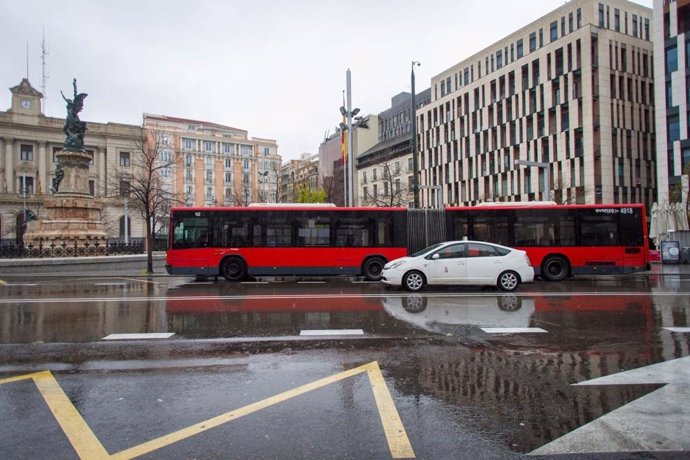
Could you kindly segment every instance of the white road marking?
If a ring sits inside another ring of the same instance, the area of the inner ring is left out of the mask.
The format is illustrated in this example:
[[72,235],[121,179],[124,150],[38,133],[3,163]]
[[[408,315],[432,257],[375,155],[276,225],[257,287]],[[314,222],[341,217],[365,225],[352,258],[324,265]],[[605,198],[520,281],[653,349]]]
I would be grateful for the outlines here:
[[301,330],[300,336],[328,336],[351,335],[363,335],[364,333],[362,329],[335,329],[331,330]]
[[[87,303],[95,301],[104,302],[121,302],[125,301],[132,302],[155,301],[191,301],[196,302],[206,300],[256,300],[279,299],[311,299],[354,298],[358,299],[367,298],[406,298],[409,294],[401,293],[387,293],[373,293],[369,294],[359,293],[348,294],[344,293],[324,294],[311,294],[307,295],[297,294],[275,295],[271,294],[265,295],[258,294],[254,295],[235,295],[221,296],[217,295],[157,296],[139,296],[76,298],[20,298],[0,299],[0,304],[63,303]],[[667,297],[690,296],[690,292],[621,292],[617,291],[607,292],[575,292],[523,292],[514,295],[518,297],[529,298],[537,296],[562,297],[582,296],[595,297],[613,297],[622,295],[640,297]],[[422,293],[425,298],[461,298],[484,297],[497,297],[498,293],[476,292],[449,292],[445,293]]]
[[686,451],[690,450],[690,437],[687,430],[690,425],[690,406],[684,403],[690,399],[690,357],[685,357],[577,383],[576,386],[603,385],[663,384],[666,385],[617,409],[531,452],[530,454],[541,455],[589,453],[604,452],[614,453],[629,452]]
[[664,327],[663,329],[673,332],[678,333],[690,333],[690,327]]
[[103,338],[102,340],[129,340],[152,339],[162,339],[169,338],[176,333],[120,333],[118,334],[111,334]]
[[523,333],[546,333],[547,331],[543,329],[539,328],[490,328],[481,328],[484,332],[492,334],[502,334]]

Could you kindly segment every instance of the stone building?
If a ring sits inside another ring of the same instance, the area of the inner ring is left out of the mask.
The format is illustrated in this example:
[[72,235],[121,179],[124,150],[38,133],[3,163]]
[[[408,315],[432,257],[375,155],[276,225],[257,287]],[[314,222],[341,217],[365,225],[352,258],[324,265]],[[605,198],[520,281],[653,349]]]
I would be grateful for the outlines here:
[[[21,221],[25,210],[30,210],[38,219],[45,217],[44,199],[55,189],[56,181],[55,173],[57,162],[55,155],[63,146],[65,138],[63,131],[64,119],[44,116],[42,109],[43,95],[33,87],[27,79],[23,79],[18,85],[11,88],[11,107],[0,114],[0,237],[1,242],[17,242],[21,236]],[[103,203],[102,219],[109,238],[124,238],[125,234],[134,238],[142,238],[144,234],[143,222],[138,213],[132,211],[128,213],[130,225],[125,233],[125,209],[123,200],[118,197],[118,186],[113,179],[117,170],[122,167],[123,158],[131,158],[139,148],[137,142],[141,137],[141,126],[113,123],[96,123],[87,121],[87,131],[85,139],[85,150],[93,157],[88,172],[88,187],[92,196]],[[88,115],[88,102],[85,111]]]
[[312,155],[304,152],[298,160],[291,160],[281,166],[280,193],[279,202],[284,203],[293,203],[298,201],[299,191],[303,189],[314,191],[320,189],[322,185],[320,181],[318,155]]
[[417,111],[421,196],[422,205],[429,206],[441,201],[445,204],[474,204],[484,201],[554,200],[561,203],[614,203],[641,202],[650,206],[656,195],[656,175],[654,123],[653,53],[650,26],[652,10],[624,0],[600,2],[573,0],[432,78],[430,104]]
[[244,206],[253,202],[277,202],[279,185],[281,158],[277,152],[277,144],[275,140],[248,137],[248,131],[214,123],[161,115],[144,114],[144,128],[170,146],[169,153],[174,156],[171,167],[163,171],[166,186],[173,192],[180,204],[191,206]]

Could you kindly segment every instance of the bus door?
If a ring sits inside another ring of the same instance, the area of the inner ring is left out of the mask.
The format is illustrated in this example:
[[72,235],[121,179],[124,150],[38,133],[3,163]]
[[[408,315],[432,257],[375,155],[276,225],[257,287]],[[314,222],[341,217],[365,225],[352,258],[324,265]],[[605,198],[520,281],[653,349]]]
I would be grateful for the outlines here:
[[[207,252],[198,250],[209,246],[210,236],[209,216],[207,212],[193,211],[189,212],[177,212],[173,218],[173,240],[172,249],[175,249],[174,253],[179,255],[184,259],[180,265],[184,266],[207,266],[208,258]],[[177,265],[179,262],[171,262]]]
[[637,268],[644,268],[647,263],[648,255],[648,249],[645,244],[645,237],[643,233],[642,214],[644,208],[638,207],[622,207],[620,210],[620,243],[623,247],[622,264],[622,269],[624,273],[630,269]]

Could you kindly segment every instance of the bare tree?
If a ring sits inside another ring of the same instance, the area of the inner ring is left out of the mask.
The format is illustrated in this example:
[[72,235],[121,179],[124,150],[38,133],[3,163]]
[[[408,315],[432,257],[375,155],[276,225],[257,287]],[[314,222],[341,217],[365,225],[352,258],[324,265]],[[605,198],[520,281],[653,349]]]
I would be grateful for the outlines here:
[[382,183],[383,189],[381,193],[377,190],[377,194],[373,195],[368,187],[365,195],[362,200],[363,204],[373,205],[377,207],[394,207],[405,206],[410,202],[412,193],[411,188],[407,182],[402,180],[404,175],[401,169],[392,168],[388,162],[382,162],[383,172],[383,179]]
[[123,168],[116,168],[114,182],[117,186],[117,190],[110,190],[110,198],[127,197],[130,208],[139,211],[144,221],[147,256],[147,273],[153,273],[153,248],[154,236],[167,220],[172,206],[177,203],[171,184],[166,184],[166,178],[171,176],[178,154],[173,145],[168,143],[169,137],[165,135],[163,131],[154,127],[145,128],[134,135],[138,151],[133,153],[129,167]]

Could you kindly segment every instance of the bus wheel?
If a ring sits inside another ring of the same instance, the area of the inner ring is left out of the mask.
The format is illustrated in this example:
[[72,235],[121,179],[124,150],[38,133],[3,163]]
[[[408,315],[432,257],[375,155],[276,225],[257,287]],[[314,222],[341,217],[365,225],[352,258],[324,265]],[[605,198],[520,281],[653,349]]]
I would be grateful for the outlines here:
[[244,279],[246,275],[246,265],[244,261],[240,258],[236,257],[231,257],[223,260],[221,264],[220,271],[221,275],[228,281],[240,281]]
[[373,257],[365,261],[363,268],[363,273],[366,279],[370,281],[378,281],[382,278],[382,274],[383,268],[385,264],[385,260],[379,257]]
[[424,286],[426,282],[424,275],[418,271],[411,271],[404,275],[402,283],[404,288],[408,290],[413,292],[420,291]]
[[498,276],[497,286],[500,290],[509,292],[517,289],[520,283],[520,279],[517,273],[510,271],[505,271]]
[[542,275],[546,280],[553,281],[560,281],[564,279],[569,275],[570,269],[569,263],[565,258],[558,256],[550,256],[542,263]]

